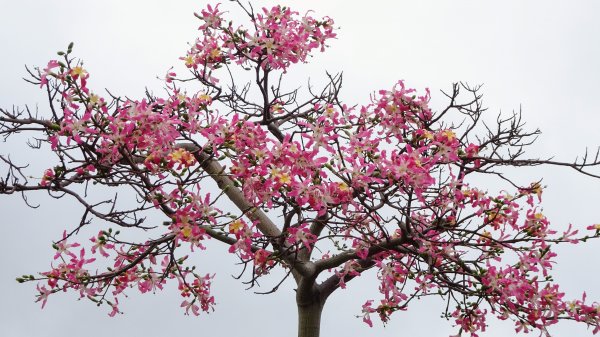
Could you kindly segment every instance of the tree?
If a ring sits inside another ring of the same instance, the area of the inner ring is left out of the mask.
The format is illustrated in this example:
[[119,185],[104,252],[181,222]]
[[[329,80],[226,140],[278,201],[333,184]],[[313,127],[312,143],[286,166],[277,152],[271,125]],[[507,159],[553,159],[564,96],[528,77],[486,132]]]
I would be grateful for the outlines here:
[[[561,318],[574,319],[598,327],[596,306],[580,301],[566,302],[548,274],[553,256],[551,245],[596,237],[598,228],[590,226],[591,234],[577,237],[576,231],[555,234],[537,206],[543,189],[539,181],[521,187],[496,169],[500,166],[565,165],[583,171],[599,161],[572,163],[522,159],[523,149],[538,133],[524,131],[518,114],[499,119],[494,127],[483,126],[479,89],[457,84],[448,94],[450,106],[435,114],[427,105],[429,94],[418,96],[401,82],[391,90],[380,91],[366,107],[349,107],[340,102],[341,75],[329,76],[329,84],[317,91],[309,87],[309,98],[301,100],[302,91],[285,89],[285,71],[294,64],[306,60],[312,50],[325,48],[327,40],[335,36],[331,19],[316,20],[279,7],[257,13],[246,7],[253,29],[238,28],[223,21],[218,6],[201,11],[201,38],[182,59],[193,76],[181,79],[171,72],[166,77],[167,98],[150,95],[141,100],[98,95],[88,88],[89,75],[68,47],[61,61],[51,61],[45,69],[31,72],[32,81],[48,91],[52,116],[42,118],[25,111],[3,111],[1,132],[5,137],[20,132],[37,133],[40,147],[47,143],[57,156],[57,165],[47,170],[39,182],[29,183],[23,167],[3,156],[8,175],[0,185],[3,194],[44,190],[58,197],[73,197],[86,208],[79,225],[57,242],[54,268],[38,277],[22,276],[19,281],[38,281],[42,306],[49,295],[67,288],[111,308],[111,314],[118,313],[118,300],[129,286],[146,292],[160,288],[169,280],[177,280],[186,312],[211,311],[210,275],[185,265],[186,249],[202,248],[203,239],[213,238],[228,245],[247,267],[246,277],[252,286],[276,267],[283,267],[296,282],[300,336],[318,336],[318,321],[328,295],[365,271],[375,270],[380,281],[381,301],[364,303],[363,311],[366,324],[375,312],[385,321],[394,311],[404,310],[409,302],[422,296],[441,295],[450,302],[444,313],[466,332],[475,333],[485,327],[486,307],[501,317],[515,319],[519,331],[533,327],[541,330]],[[115,200],[91,204],[85,195],[96,186],[132,190],[139,198],[137,208],[120,210]],[[100,231],[87,251],[73,241],[80,227],[90,224],[92,217],[122,228]],[[495,175],[507,181],[509,192],[491,196],[471,185],[469,178],[479,174]],[[228,70],[241,66],[254,77],[253,83],[241,87]],[[90,253],[115,259],[111,268],[95,273]],[[143,223],[143,215],[155,209],[167,216],[164,226]],[[150,237],[139,241],[121,237],[134,228],[146,229]],[[202,92],[186,93],[188,82],[202,83]],[[457,115],[465,121],[451,123]]]

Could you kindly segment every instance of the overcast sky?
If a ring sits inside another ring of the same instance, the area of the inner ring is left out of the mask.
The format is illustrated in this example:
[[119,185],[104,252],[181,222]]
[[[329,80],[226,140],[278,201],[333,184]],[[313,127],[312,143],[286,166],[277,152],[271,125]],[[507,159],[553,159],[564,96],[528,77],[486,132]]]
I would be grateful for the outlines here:
[[[345,71],[344,94],[350,104],[367,103],[371,91],[390,88],[399,78],[415,88],[433,90],[433,109],[445,107],[439,89],[448,89],[453,81],[483,84],[484,100],[492,115],[521,109],[530,128],[541,127],[543,134],[530,153],[530,157],[549,157],[569,161],[600,144],[598,133],[600,116],[597,99],[600,88],[600,3],[596,1],[353,1],[280,1],[302,12],[312,8],[318,16],[329,15],[341,29],[327,54],[318,54],[298,74],[299,85],[309,76],[316,81],[326,72]],[[76,301],[74,294],[59,294],[50,299],[44,311],[34,302],[35,284],[18,285],[14,277],[48,269],[52,256],[51,241],[59,238],[63,230],[76,225],[81,210],[67,202],[57,202],[36,194],[31,200],[42,205],[38,210],[27,209],[18,197],[0,199],[2,238],[0,242],[0,337],[39,337],[65,335],[106,336],[157,336],[161,335],[293,337],[296,327],[294,295],[291,283],[273,295],[255,295],[229,276],[238,270],[233,257],[217,246],[198,260],[203,270],[217,273],[213,288],[218,304],[216,312],[198,317],[183,316],[179,295],[172,289],[159,294],[138,296],[133,290],[120,307],[126,314],[110,319],[105,308],[97,308],[89,301]],[[207,1],[30,1],[0,0],[0,37],[1,55],[0,106],[38,105],[40,113],[48,112],[45,100],[39,89],[20,80],[26,75],[24,66],[43,66],[71,41],[75,42],[74,55],[83,59],[91,75],[91,88],[107,88],[116,94],[140,97],[146,86],[158,92],[162,86],[159,80],[187,49],[187,43],[195,39],[199,22],[192,13],[205,7]],[[323,316],[322,336],[447,336],[456,330],[439,318],[443,306],[436,300],[417,303],[407,313],[397,313],[385,329],[378,321],[371,330],[356,317],[364,300],[377,297],[377,284],[366,276],[334,294],[326,305]],[[583,177],[561,168],[527,169],[514,174],[522,183],[543,178],[548,188],[544,197],[544,213],[559,229],[569,223],[582,228],[600,221],[598,209],[600,181]],[[600,299],[598,286],[600,241],[561,250],[555,274],[569,297],[579,297],[585,289],[591,298]],[[38,152],[27,152],[15,141],[0,145],[0,154],[14,153],[15,158],[31,163],[33,176],[49,166],[48,157]],[[584,327],[564,322],[551,330],[556,336],[591,335]],[[512,323],[494,321],[485,336],[514,336]],[[270,1],[254,1],[255,7],[274,4]],[[231,17],[240,16],[232,9]]]

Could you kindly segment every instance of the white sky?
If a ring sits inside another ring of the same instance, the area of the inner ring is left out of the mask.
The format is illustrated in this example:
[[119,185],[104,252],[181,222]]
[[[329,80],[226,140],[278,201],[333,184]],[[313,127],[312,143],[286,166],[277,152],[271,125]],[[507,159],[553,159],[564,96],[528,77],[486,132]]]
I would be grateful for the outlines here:
[[[597,129],[600,122],[597,99],[600,86],[600,20],[600,3],[595,1],[352,1],[280,1],[302,12],[313,8],[317,16],[330,15],[341,28],[327,53],[317,55],[297,73],[298,85],[306,83],[305,75],[316,81],[326,72],[345,71],[345,96],[350,104],[366,102],[371,91],[389,88],[401,78],[411,87],[433,89],[433,108],[444,108],[439,89],[448,89],[453,81],[484,84],[484,99],[491,115],[521,108],[530,128],[540,127],[544,133],[529,155],[571,161],[586,149],[600,146]],[[40,210],[27,209],[19,198],[0,198],[1,229],[0,258],[0,337],[36,337],[83,334],[88,337],[111,336],[205,335],[210,336],[294,336],[296,327],[294,295],[291,284],[272,295],[255,295],[229,276],[237,271],[234,258],[218,247],[200,258],[202,270],[218,273],[213,288],[218,304],[216,312],[198,317],[187,317],[179,307],[181,299],[174,289],[153,295],[138,296],[134,290],[121,306],[126,314],[110,319],[105,308],[96,308],[90,301],[75,301],[75,294],[55,295],[43,311],[33,300],[35,284],[17,285],[15,276],[47,270],[52,256],[51,241],[60,237],[63,229],[75,225],[81,210],[67,202],[56,202],[37,194],[31,199],[42,204]],[[20,79],[26,75],[24,65],[43,66],[71,41],[75,42],[75,55],[82,58],[91,74],[91,87],[139,98],[146,86],[159,92],[162,84],[159,80],[187,49],[187,43],[194,40],[199,22],[192,14],[205,7],[206,1],[44,1],[0,1],[0,60],[0,107],[29,104],[45,114],[47,106],[41,91]],[[455,332],[450,323],[438,319],[443,306],[436,301],[421,302],[405,313],[397,313],[385,329],[377,322],[372,330],[355,317],[366,299],[377,298],[377,285],[367,277],[332,295],[323,314],[322,336],[444,336]],[[600,181],[582,177],[564,169],[544,168],[520,171],[514,176],[524,182],[542,178],[549,187],[544,196],[544,212],[559,228],[570,222],[582,228],[600,220],[597,203]],[[600,299],[597,281],[600,269],[594,259],[600,252],[600,241],[563,250],[555,274],[570,297],[578,297],[583,289],[593,298]],[[49,166],[43,153],[24,151],[16,142],[0,143],[0,154],[14,153],[15,157],[32,163],[32,175]],[[556,336],[591,335],[584,327],[564,322],[552,330]],[[494,323],[483,336],[514,336],[511,323]],[[254,1],[255,8],[274,2]],[[265,280],[265,291],[271,284]]]

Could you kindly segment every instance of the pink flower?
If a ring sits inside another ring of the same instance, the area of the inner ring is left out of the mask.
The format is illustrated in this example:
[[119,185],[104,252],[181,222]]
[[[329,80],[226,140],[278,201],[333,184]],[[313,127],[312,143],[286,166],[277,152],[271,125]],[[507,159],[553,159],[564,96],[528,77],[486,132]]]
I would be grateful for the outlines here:
[[376,311],[372,306],[373,300],[368,300],[362,305],[363,321],[365,323],[369,325],[369,327],[373,327],[373,324],[370,317],[370,314],[376,312]]
[[189,311],[191,310],[194,315],[197,316],[199,315],[199,306],[195,304],[195,301],[192,301],[184,300],[181,304],[180,306],[184,308],[185,308],[185,314],[188,315],[189,315]]
[[308,224],[304,223],[299,226],[289,228],[288,231],[289,235],[286,241],[290,244],[294,245],[298,243],[302,243],[309,252],[312,248],[312,245],[317,239],[315,235],[311,233],[308,227]]
[[114,299],[114,303],[109,302],[110,307],[111,305],[112,311],[108,314],[110,317],[114,317],[117,313],[121,313],[118,308],[118,304],[119,304],[118,298],[115,297]]
[[79,247],[80,245],[79,243],[75,243],[69,244],[67,241],[67,236],[66,231],[67,230],[63,231],[63,239],[53,245],[57,252],[54,256],[55,260],[62,256],[63,253],[65,253],[71,257],[76,257],[73,253],[69,251],[69,248]]
[[36,302],[42,302],[42,309],[43,309],[47,301],[48,296],[51,294],[52,294],[52,292],[44,286],[40,287],[38,283],[37,288],[39,294],[37,297]]
[[254,254],[254,258],[255,272],[259,275],[267,274],[269,270],[276,262],[270,258],[271,253],[263,249],[258,249]]
[[108,251],[107,253],[106,249],[112,249],[114,248],[114,244],[108,243],[106,240],[106,236],[104,232],[100,231],[96,237],[93,237],[89,240],[94,243],[94,244],[91,249],[92,254],[97,252],[95,251],[99,251],[102,256],[107,257],[109,256]]
[[43,71],[40,75],[40,88],[44,87],[43,86],[48,84],[48,80],[47,76],[51,74],[53,69],[59,66],[59,64],[57,60],[50,60],[47,65],[47,67],[43,69]]
[[221,4],[217,4],[214,8],[209,4],[208,4],[206,9],[202,10],[200,15],[196,14],[197,17],[204,21],[204,24],[199,27],[200,30],[210,31],[210,30],[219,28],[222,22],[221,15],[224,12],[218,12],[218,8]]
[[44,174],[39,185],[45,187],[49,186],[52,181],[55,177],[55,173],[53,169],[51,169],[51,168],[44,171]]

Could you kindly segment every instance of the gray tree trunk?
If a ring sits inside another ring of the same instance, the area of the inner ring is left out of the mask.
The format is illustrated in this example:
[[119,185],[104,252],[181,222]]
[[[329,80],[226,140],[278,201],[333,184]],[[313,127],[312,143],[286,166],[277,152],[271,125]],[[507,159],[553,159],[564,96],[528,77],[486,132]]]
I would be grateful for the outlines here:
[[319,337],[320,329],[320,322],[323,305],[318,302],[314,302],[307,305],[298,305],[298,337]]

